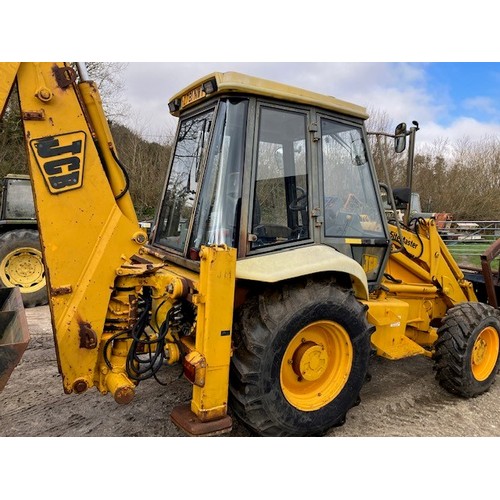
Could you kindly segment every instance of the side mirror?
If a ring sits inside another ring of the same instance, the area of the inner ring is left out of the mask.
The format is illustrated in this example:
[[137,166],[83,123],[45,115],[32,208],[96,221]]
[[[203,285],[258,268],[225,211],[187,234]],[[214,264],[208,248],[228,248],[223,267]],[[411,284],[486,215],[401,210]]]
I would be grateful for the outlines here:
[[395,132],[395,145],[394,145],[396,153],[400,153],[404,151],[406,147],[406,138],[407,132],[406,123],[401,123],[396,127]]

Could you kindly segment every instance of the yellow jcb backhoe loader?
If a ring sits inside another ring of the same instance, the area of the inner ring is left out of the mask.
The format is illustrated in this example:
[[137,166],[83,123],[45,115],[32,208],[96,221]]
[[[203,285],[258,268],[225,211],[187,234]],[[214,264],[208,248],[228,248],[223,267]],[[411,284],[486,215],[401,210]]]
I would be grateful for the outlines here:
[[[54,336],[64,392],[80,394],[93,386],[123,404],[131,401],[141,381],[154,376],[163,365],[180,363],[193,388],[190,405],[175,408],[170,418],[189,435],[205,435],[230,431],[234,415],[259,435],[282,436],[323,435],[330,427],[342,424],[350,408],[357,403],[373,353],[393,360],[420,354],[435,359],[437,380],[446,390],[467,398],[488,390],[498,373],[500,317],[495,307],[478,302],[472,282],[467,281],[440,238],[433,219],[388,223],[368,143],[365,109],[331,97],[236,73],[214,73],[197,81],[174,96],[169,103],[170,112],[179,119],[174,149],[151,238],[140,228],[129,192],[125,166],[120,162],[95,85],[88,78],[84,64],[76,71],[66,63],[7,63],[0,66],[0,109],[4,108],[13,85],[17,83],[47,279]],[[27,335],[20,306],[7,313],[20,318],[5,330],[21,332],[17,339],[4,343],[2,352],[25,348]],[[400,126],[395,134],[397,149],[403,151],[407,137],[414,138],[417,127]],[[393,190],[382,186],[396,212]],[[7,372],[16,364],[14,357],[2,367]]]

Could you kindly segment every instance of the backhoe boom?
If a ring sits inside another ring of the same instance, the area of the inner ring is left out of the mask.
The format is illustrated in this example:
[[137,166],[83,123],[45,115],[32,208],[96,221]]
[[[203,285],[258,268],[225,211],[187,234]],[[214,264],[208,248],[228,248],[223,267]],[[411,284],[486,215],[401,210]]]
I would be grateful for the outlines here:
[[[77,75],[71,67],[62,63],[21,63],[17,68],[11,64],[1,69],[9,82],[16,78],[33,190],[47,277],[54,335],[65,392],[80,392],[93,385],[98,358],[98,348],[117,271],[146,242],[147,236],[139,227],[120,167],[114,159],[114,148],[106,121],[102,113],[97,88],[90,82],[76,83]],[[2,100],[10,93],[10,89],[2,88]]]

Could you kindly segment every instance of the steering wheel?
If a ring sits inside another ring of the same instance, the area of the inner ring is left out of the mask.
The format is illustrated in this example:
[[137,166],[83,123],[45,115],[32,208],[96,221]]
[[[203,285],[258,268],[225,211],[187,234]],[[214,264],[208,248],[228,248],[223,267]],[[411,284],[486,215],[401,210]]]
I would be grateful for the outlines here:
[[293,211],[301,211],[306,210],[307,206],[307,193],[303,188],[296,186],[295,188],[297,196],[296,197],[289,205],[289,209]]

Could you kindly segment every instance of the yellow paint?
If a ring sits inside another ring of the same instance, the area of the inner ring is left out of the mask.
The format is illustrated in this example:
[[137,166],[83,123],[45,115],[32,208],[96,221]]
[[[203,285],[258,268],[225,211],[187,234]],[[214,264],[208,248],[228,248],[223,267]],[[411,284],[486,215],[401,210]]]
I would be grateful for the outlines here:
[[480,332],[473,346],[471,358],[471,367],[474,378],[479,381],[484,381],[491,375],[496,365],[500,351],[499,346],[499,333],[495,328],[488,326]]
[[11,92],[11,90],[17,74],[17,72],[21,63],[17,62],[5,62],[0,64],[0,118],[1,118]]
[[[140,229],[137,222],[125,209],[132,204],[129,193],[125,194],[118,204],[105,171],[111,176],[123,178],[115,161],[103,165],[102,157],[110,158],[109,143],[100,141],[101,155],[97,150],[92,137],[105,137],[106,121],[86,121],[90,116],[87,109],[82,109],[82,98],[76,85],[60,88],[54,76],[54,66],[65,68],[64,63],[21,63],[17,73],[17,78],[26,143],[33,146],[28,148],[31,180],[33,188],[45,264],[56,349],[65,392],[71,392],[100,379],[99,369],[98,348],[85,348],[80,345],[80,323],[85,322],[94,333],[99,345],[118,269],[142,246],[132,238]],[[49,176],[70,174],[77,164],[68,149],[83,137],[87,138],[78,157],[81,186],[68,190],[61,189],[56,195],[47,181]],[[37,145],[44,138],[72,138],[68,144],[44,143],[42,163]],[[42,119],[31,119],[30,112],[37,112]],[[46,90],[47,100],[39,94],[40,87]]]
[[231,353],[231,337],[233,318],[233,307],[235,287],[236,255],[236,250],[228,247],[203,247],[201,253],[199,290],[195,301],[197,308],[196,351],[204,358],[206,366],[203,387],[194,385],[191,403],[191,410],[203,421],[213,420],[225,416],[227,412],[227,404],[229,380],[229,369]]
[[374,270],[378,268],[379,260],[376,256],[368,254],[363,254],[362,259],[362,266],[364,271],[368,274]]
[[369,307],[368,314],[368,321],[376,327],[376,331],[372,334],[371,340],[373,345],[377,350],[377,354],[390,359],[398,359],[419,354],[424,354],[424,349],[406,336],[406,331],[409,307],[407,303],[401,300],[387,298],[383,300],[366,302]]
[[292,338],[287,347],[281,362],[280,375],[280,381],[283,393],[288,402],[301,411],[315,411],[325,406],[336,398],[347,382],[351,369],[354,355],[351,340],[345,329],[336,322],[324,320],[312,323],[300,331]]
[[5,256],[0,262],[0,276],[3,283],[8,283],[12,286],[19,287],[21,293],[31,293],[42,289],[46,284],[44,273],[44,269],[41,252],[38,249],[30,247],[22,247],[14,250]]
[[[3,111],[13,81],[17,76],[25,136],[45,263],[58,362],[66,392],[82,392],[95,384],[102,393],[111,392],[119,402],[129,402],[136,385],[127,377],[125,360],[132,340],[115,339],[109,357],[111,367],[104,361],[103,344],[112,337],[114,329],[127,333],[134,320],[141,287],[148,286],[154,291],[152,327],[158,329],[177,299],[189,296],[198,311],[190,334],[179,339],[176,332],[168,332],[166,344],[174,361],[182,359],[195,375],[190,409],[203,422],[225,417],[227,409],[234,295],[237,279],[271,284],[297,277],[325,273],[343,273],[350,276],[355,295],[368,306],[368,321],[377,328],[370,339],[378,354],[393,360],[419,354],[429,356],[436,337],[435,320],[443,317],[450,306],[477,298],[441,239],[432,220],[421,225],[419,235],[403,230],[401,243],[396,228],[391,227],[391,237],[409,252],[392,252],[386,267],[382,287],[369,296],[366,275],[379,265],[376,255],[363,254],[363,265],[325,245],[312,245],[250,257],[236,262],[236,250],[225,247],[202,248],[199,274],[174,265],[144,246],[147,234],[140,229],[129,192],[125,192],[125,180],[116,157],[115,147],[96,87],[92,82],[70,83],[62,89],[54,76],[59,67],[70,73],[64,63],[8,63],[0,65],[0,107]],[[336,322],[320,321],[306,327],[290,340],[280,367],[280,384],[289,403],[302,411],[316,411],[336,399],[348,379],[354,355],[348,333]],[[186,108],[223,93],[242,93],[276,98],[326,109],[365,119],[366,109],[343,101],[274,82],[235,73],[213,73],[173,96]],[[477,380],[484,380],[492,373],[499,351],[498,333],[488,327],[479,334],[472,357],[472,371]],[[210,78],[216,80],[216,91],[206,97],[201,85]],[[362,244],[360,238],[346,238],[346,244]],[[136,254],[151,263],[137,264]]]
[[[386,271],[392,277],[411,287],[415,285],[429,285],[438,287],[440,297],[450,305],[468,301],[478,301],[470,283],[465,280],[462,272],[441,238],[433,220],[427,220],[419,226],[419,236],[407,230],[402,230],[403,240],[408,253],[396,252],[391,254]],[[389,226],[392,239],[400,241],[397,231],[394,226]],[[394,284],[389,280],[385,280],[384,284],[391,288]],[[418,287],[415,292],[420,293]],[[396,247],[401,246],[397,242]]]
[[[231,93],[238,92],[286,100],[292,102],[306,104],[365,119],[368,118],[365,108],[342,100],[268,80],[234,72],[213,73],[198,80],[173,96],[169,102],[180,101],[184,98],[184,108],[201,101],[204,96],[200,90],[203,83],[215,78],[217,90],[207,96],[209,98],[222,93]],[[179,110],[172,112],[174,116],[179,116]]]
[[[448,309],[456,304],[477,299],[470,283],[464,280],[464,276],[438,234],[434,221],[428,220],[419,226],[419,235],[402,229],[402,238],[407,252],[393,252],[390,256],[383,281],[383,289],[373,293],[366,303],[369,307],[367,320],[377,328],[371,339],[372,343],[377,350],[377,354],[393,360],[415,355],[432,356],[432,347],[437,338],[437,332],[433,322],[445,316]],[[398,232],[394,226],[390,226],[391,236],[397,248],[401,246]]]

